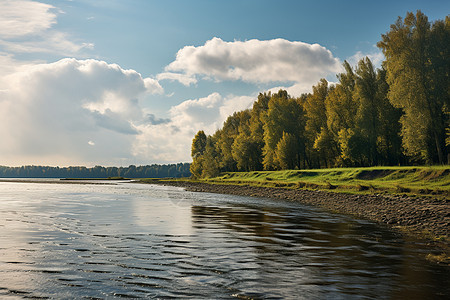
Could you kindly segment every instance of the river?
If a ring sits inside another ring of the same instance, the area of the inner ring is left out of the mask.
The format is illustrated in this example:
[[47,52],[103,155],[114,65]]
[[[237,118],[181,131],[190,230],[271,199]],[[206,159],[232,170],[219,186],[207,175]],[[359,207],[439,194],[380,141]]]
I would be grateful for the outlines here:
[[178,298],[207,299],[436,299],[450,297],[450,268],[425,261],[426,249],[419,244],[408,240],[393,231],[370,222],[328,212],[315,208],[278,200],[203,193],[188,192],[180,188],[123,182],[114,184],[71,184],[1,182],[0,187],[0,299],[75,299],[153,298],[164,299]]

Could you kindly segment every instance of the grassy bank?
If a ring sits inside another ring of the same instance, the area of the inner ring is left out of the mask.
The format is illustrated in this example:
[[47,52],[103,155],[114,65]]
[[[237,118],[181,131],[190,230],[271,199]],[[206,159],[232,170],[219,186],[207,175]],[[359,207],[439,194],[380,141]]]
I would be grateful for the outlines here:
[[247,185],[271,187],[298,188],[333,190],[337,192],[366,193],[395,193],[429,195],[440,198],[448,198],[450,195],[450,166],[433,166],[431,167],[381,167],[359,168],[344,168],[304,170],[265,171],[245,172],[234,172],[222,173],[219,177],[201,180],[205,182],[219,184]]

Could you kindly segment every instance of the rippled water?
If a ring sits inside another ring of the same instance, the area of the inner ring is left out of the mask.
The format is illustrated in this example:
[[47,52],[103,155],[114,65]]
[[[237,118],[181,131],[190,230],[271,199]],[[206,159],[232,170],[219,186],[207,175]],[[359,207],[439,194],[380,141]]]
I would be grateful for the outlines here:
[[180,188],[124,183],[113,185],[85,185],[30,183],[0,183],[0,299],[49,298],[62,299],[85,298],[163,298],[251,299],[255,298],[286,299],[347,299],[351,298],[404,299],[428,299],[449,297],[450,268],[429,263],[423,259],[424,253],[420,246],[404,240],[398,235],[371,223],[329,213],[313,208],[277,200],[188,192]]

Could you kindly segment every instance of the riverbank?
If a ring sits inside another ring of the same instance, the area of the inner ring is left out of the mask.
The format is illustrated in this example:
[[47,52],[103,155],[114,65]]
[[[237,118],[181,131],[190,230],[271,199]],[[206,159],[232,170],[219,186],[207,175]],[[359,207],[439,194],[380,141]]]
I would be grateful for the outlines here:
[[244,196],[263,197],[293,201],[322,208],[331,211],[377,222],[391,227],[428,244],[431,249],[427,259],[450,265],[450,200],[426,196],[417,196],[386,194],[361,194],[339,193],[323,190],[313,190],[301,188],[271,187],[263,187],[247,185],[220,184],[216,182],[213,184],[205,182],[184,180],[143,180],[143,182],[183,187],[190,191],[239,195]]

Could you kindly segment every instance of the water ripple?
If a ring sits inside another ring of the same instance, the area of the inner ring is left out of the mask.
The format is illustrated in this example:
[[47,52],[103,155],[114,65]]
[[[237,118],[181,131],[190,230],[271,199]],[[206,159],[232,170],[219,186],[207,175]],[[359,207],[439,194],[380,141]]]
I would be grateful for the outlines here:
[[179,188],[145,185],[121,184],[111,186],[53,185],[33,184],[32,188],[25,184],[2,183],[0,190],[0,299],[70,299],[74,296],[87,299],[124,298],[258,299],[387,298],[439,298],[450,294],[449,268],[430,264],[423,259],[425,252],[421,245],[409,243],[397,234],[369,222],[333,214],[291,203],[262,199],[186,192]]

